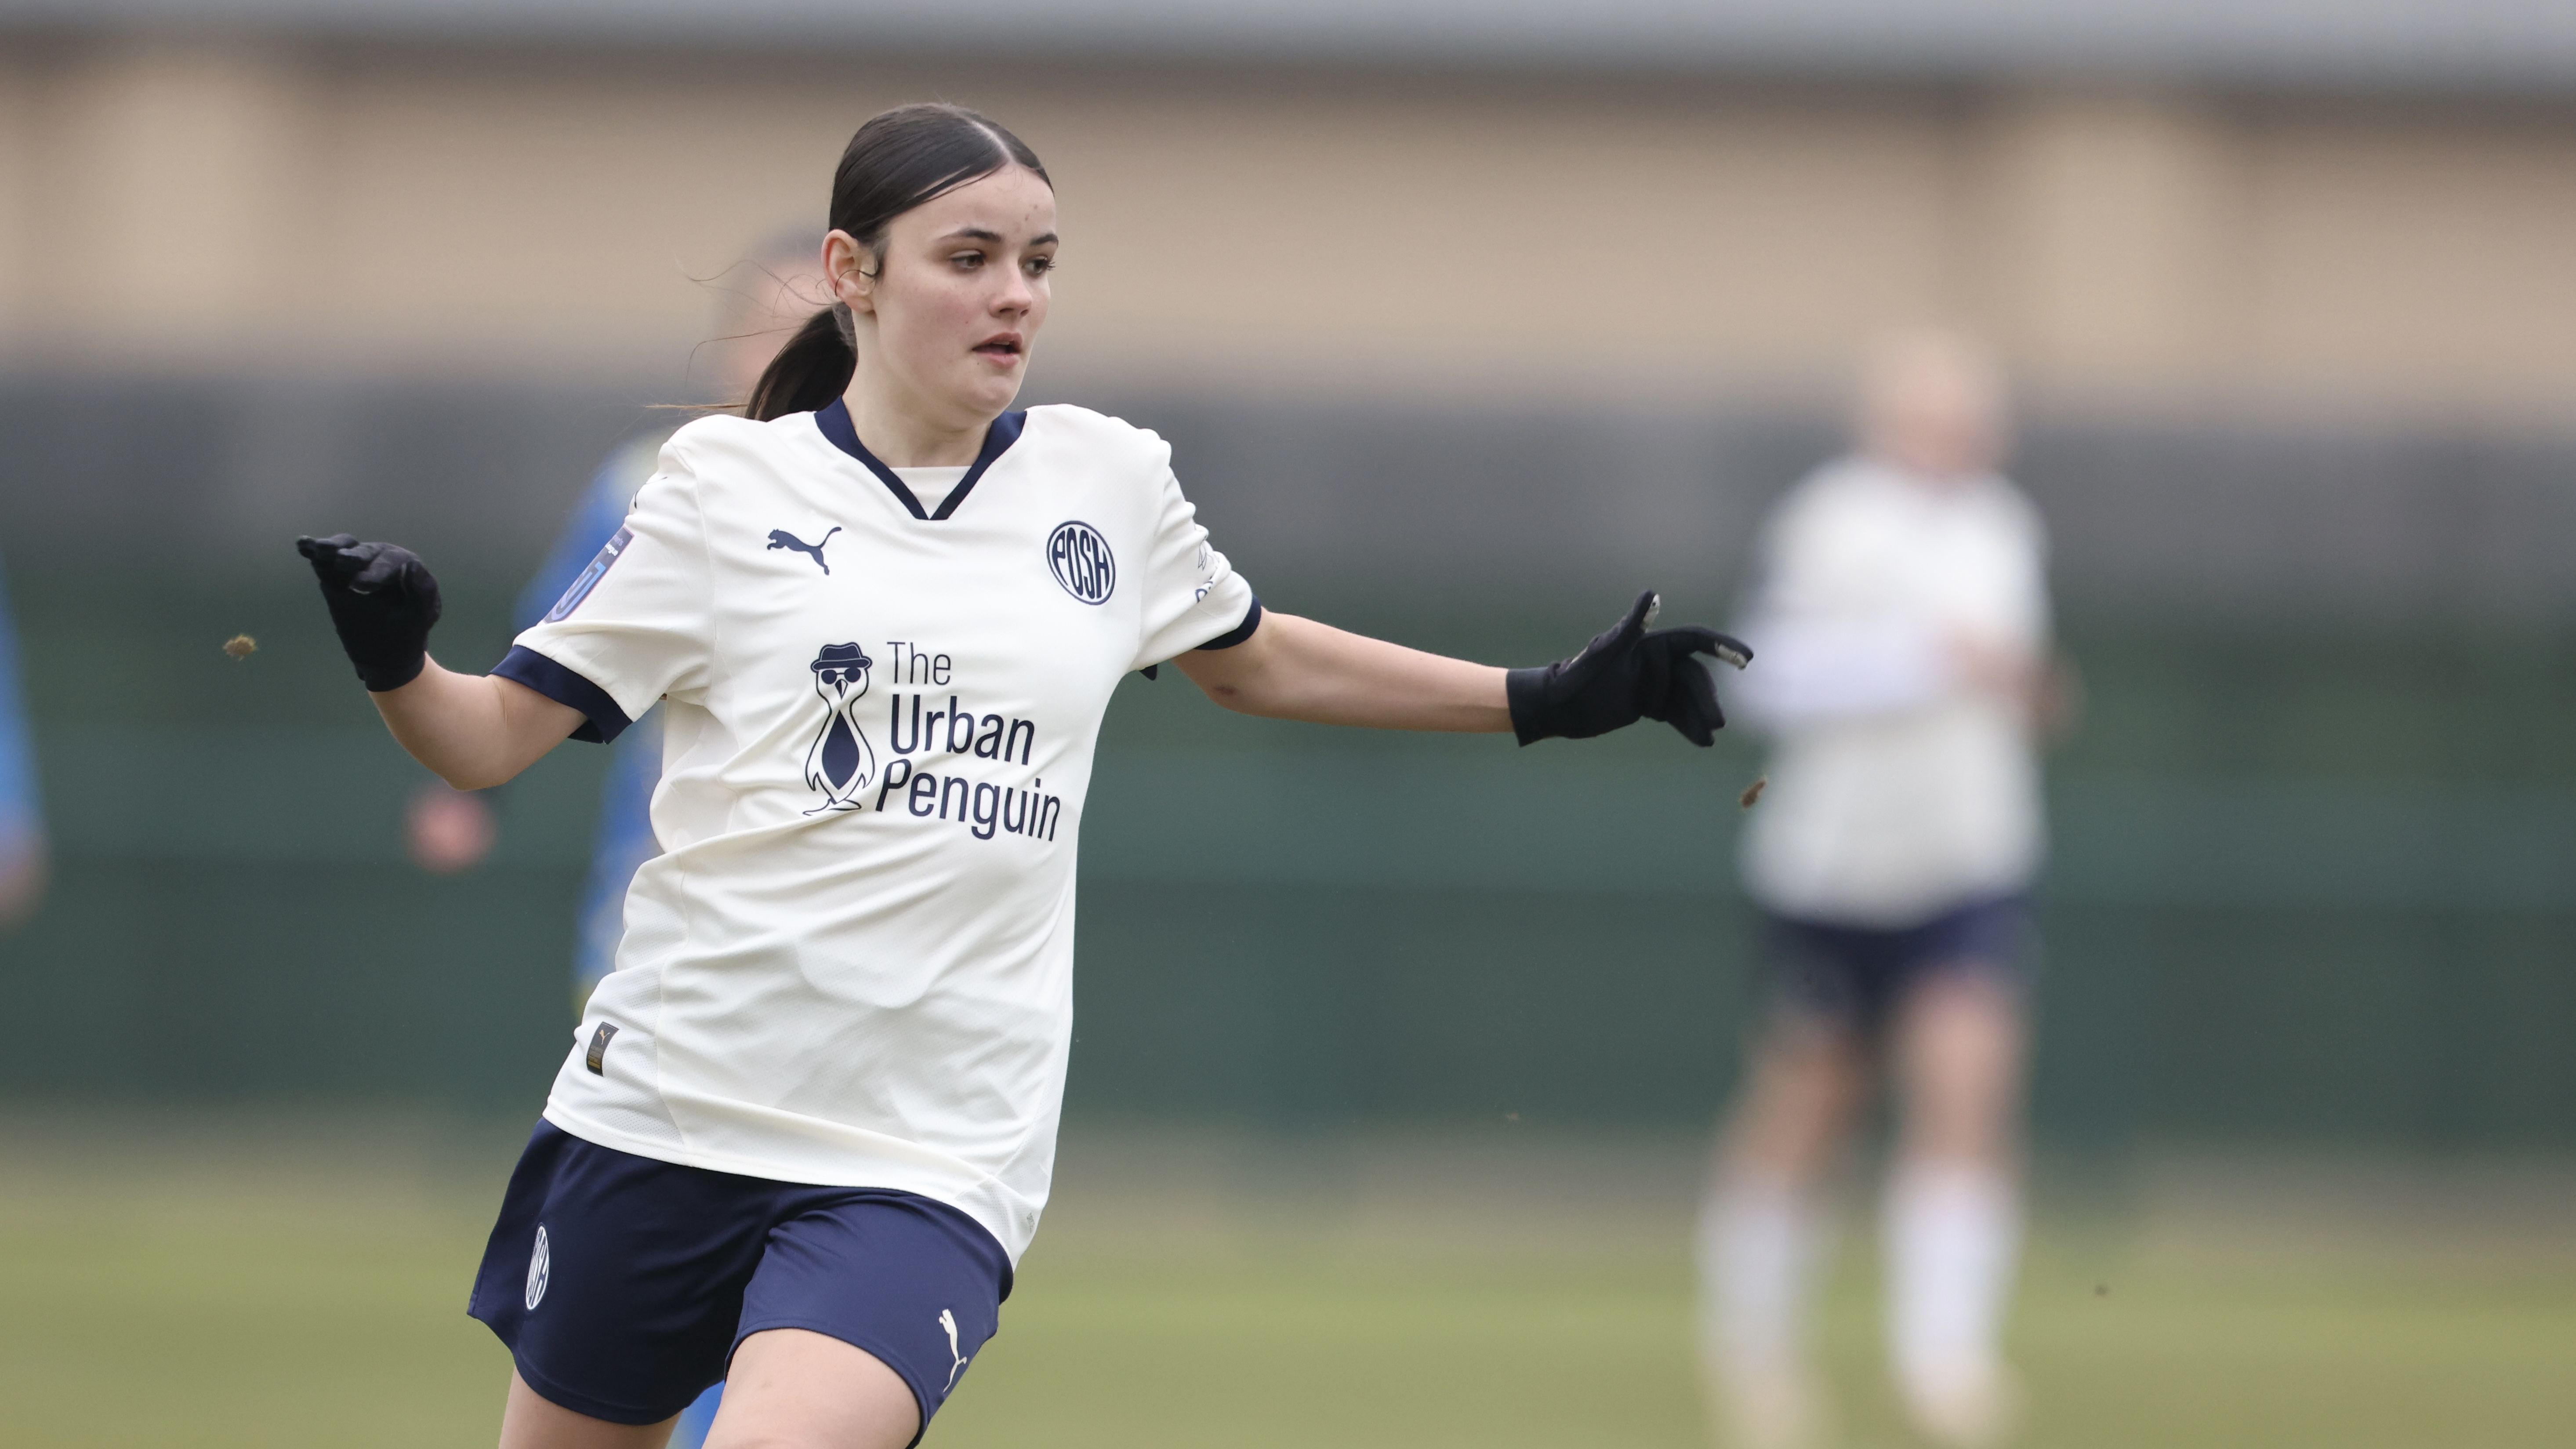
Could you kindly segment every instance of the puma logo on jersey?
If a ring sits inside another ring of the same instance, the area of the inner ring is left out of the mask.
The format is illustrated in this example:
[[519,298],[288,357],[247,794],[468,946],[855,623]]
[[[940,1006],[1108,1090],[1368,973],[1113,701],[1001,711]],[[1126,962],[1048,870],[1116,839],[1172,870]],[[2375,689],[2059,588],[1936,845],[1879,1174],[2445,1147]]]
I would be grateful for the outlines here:
[[939,1316],[939,1323],[946,1333],[953,1360],[951,1372],[942,1391],[943,1395],[952,1390],[957,1377],[967,1365],[968,1357],[962,1354],[958,1327],[952,1310],[943,1309]]
[[822,551],[833,536],[842,530],[836,525],[819,542],[808,544],[782,528],[769,531],[766,551],[793,550],[808,555],[827,576],[831,571]]

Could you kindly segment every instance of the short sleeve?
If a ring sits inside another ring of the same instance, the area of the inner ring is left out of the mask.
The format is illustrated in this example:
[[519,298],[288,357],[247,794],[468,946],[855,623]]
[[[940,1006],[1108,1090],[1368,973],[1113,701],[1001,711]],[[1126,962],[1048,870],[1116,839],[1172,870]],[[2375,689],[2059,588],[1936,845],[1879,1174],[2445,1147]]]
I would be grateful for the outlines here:
[[1227,558],[1215,549],[1168,467],[1164,468],[1156,526],[1143,567],[1139,648],[1130,668],[1153,666],[1194,649],[1240,644],[1258,624],[1260,606],[1248,583],[1233,571]]
[[684,696],[705,686],[713,627],[708,555],[700,513],[699,485],[676,445],[664,449],[660,471],[639,490],[625,521],[539,622],[523,632],[495,672],[581,711],[590,722],[574,737],[609,740],[664,696]]

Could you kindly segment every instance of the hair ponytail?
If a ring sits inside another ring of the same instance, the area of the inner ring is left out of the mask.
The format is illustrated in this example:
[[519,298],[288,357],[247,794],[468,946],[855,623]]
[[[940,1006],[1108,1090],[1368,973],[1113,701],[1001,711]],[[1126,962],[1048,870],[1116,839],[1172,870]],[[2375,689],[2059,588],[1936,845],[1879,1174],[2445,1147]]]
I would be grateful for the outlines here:
[[[886,230],[896,216],[1014,164],[1052,184],[1044,168],[1028,146],[998,124],[967,108],[945,104],[912,104],[882,112],[862,125],[847,146],[835,172],[828,224],[873,251],[882,265]],[[856,366],[853,323],[846,306],[836,302],[808,319],[764,370],[744,406],[745,416],[761,421],[825,407],[846,391]]]
[[763,371],[743,407],[744,415],[759,422],[826,407],[846,390],[855,369],[855,355],[844,320],[846,309],[838,303],[814,313],[792,336]]

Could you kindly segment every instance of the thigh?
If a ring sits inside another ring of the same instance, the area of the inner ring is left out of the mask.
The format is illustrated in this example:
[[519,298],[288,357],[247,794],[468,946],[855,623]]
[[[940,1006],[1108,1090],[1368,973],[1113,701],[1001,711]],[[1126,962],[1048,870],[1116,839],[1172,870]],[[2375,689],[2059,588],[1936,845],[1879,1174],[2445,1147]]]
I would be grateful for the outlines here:
[[668,1419],[649,1425],[620,1424],[594,1418],[556,1404],[536,1392],[514,1371],[511,1378],[498,1449],[664,1449],[676,1421]]
[[661,1426],[720,1376],[739,1321],[741,1300],[773,1220],[774,1185],[644,1158],[591,1144],[541,1122],[512,1180],[468,1309],[510,1347],[520,1384],[555,1407],[614,1425]]
[[1903,1001],[1896,1023],[1893,1064],[1902,1105],[1905,1146],[1910,1155],[1998,1164],[2011,1155],[2018,1139],[2026,1037],[2020,990],[2008,974],[1970,962],[1961,962],[1918,979]]
[[1864,1056],[1855,1033],[1837,1021],[1791,1009],[1778,1014],[1749,1054],[1744,1085],[1728,1119],[1719,1166],[1725,1174],[1763,1176],[1803,1187],[1821,1175],[1837,1149],[1868,1082]]
[[[736,1349],[728,1373],[727,1390],[706,1441],[706,1449],[754,1446],[769,1449],[900,1449],[917,1441],[923,1426],[916,1393],[906,1379],[875,1356],[828,1335],[804,1329],[772,1328],[749,1335]],[[604,1443],[598,1449],[628,1449]]]
[[[724,1411],[745,1422],[789,1414],[866,1414],[883,1382],[877,1368],[891,1374],[909,1389],[916,1430],[926,1424],[961,1380],[974,1356],[998,1328],[998,1309],[1012,1282],[1008,1257],[989,1232],[956,1209],[903,1192],[852,1190],[814,1203],[774,1226],[744,1299]],[[760,1384],[745,1380],[745,1363],[764,1365]],[[791,1433],[781,1443],[836,1441]],[[832,1344],[806,1342],[817,1334]]]

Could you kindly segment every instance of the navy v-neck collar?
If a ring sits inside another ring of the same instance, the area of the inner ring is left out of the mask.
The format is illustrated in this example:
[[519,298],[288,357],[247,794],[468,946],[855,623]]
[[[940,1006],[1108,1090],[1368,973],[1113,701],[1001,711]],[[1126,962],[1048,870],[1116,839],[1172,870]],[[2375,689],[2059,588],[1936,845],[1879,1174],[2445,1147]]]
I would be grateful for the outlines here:
[[1025,423],[1026,411],[1004,412],[991,423],[977,458],[958,484],[951,489],[935,514],[924,510],[914,492],[887,466],[859,441],[844,399],[837,399],[815,414],[820,431],[834,445],[866,466],[916,518],[928,521],[948,520],[991,465],[1019,439]]

